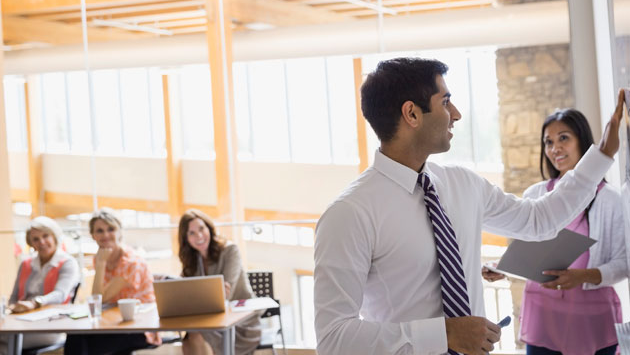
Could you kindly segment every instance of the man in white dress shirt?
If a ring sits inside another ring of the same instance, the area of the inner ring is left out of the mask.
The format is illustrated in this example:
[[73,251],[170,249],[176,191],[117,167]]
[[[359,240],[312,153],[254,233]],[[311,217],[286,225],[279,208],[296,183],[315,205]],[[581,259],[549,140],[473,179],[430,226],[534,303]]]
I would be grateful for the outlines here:
[[[447,151],[450,147],[452,125],[462,117],[452,102],[444,78],[448,67],[439,61],[410,58],[398,58],[382,62],[367,78],[361,89],[362,111],[379,138],[381,145],[375,156],[374,164],[353,182],[328,208],[317,225],[315,248],[315,321],[319,355],[336,355],[443,354],[450,350],[467,354],[486,354],[500,338],[500,328],[485,318],[480,266],[481,229],[528,240],[542,240],[552,238],[584,209],[594,196],[597,185],[611,165],[619,144],[617,133],[623,105],[623,94],[599,147],[592,146],[574,170],[566,175],[552,192],[537,200],[523,200],[504,192],[470,170],[454,166],[448,167],[426,162],[428,155]],[[423,188],[416,183],[421,172],[429,174],[442,205],[453,226],[460,252],[472,316],[444,318],[440,274],[432,225],[425,206]]]

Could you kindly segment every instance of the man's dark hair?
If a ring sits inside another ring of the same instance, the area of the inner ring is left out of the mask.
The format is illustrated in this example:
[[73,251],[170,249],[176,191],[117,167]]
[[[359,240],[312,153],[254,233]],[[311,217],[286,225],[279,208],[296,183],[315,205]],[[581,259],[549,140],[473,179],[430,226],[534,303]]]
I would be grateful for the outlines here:
[[397,129],[401,115],[402,104],[407,101],[411,101],[421,108],[423,113],[430,112],[430,98],[439,91],[435,81],[438,75],[444,75],[448,70],[448,66],[440,61],[416,58],[396,58],[380,62],[375,71],[369,74],[361,89],[361,107],[363,114],[374,130],[381,142],[388,142],[393,138]]

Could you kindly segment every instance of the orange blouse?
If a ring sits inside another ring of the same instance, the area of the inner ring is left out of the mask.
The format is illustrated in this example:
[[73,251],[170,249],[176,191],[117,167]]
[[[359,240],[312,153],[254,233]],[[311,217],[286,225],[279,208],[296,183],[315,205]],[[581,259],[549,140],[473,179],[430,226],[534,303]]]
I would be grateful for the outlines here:
[[123,252],[114,270],[106,269],[104,280],[105,288],[113,278],[120,276],[128,283],[111,301],[113,303],[120,299],[127,298],[133,298],[138,299],[143,303],[148,303],[155,302],[155,298],[153,286],[153,276],[149,269],[145,260],[139,256],[130,248],[123,247]]

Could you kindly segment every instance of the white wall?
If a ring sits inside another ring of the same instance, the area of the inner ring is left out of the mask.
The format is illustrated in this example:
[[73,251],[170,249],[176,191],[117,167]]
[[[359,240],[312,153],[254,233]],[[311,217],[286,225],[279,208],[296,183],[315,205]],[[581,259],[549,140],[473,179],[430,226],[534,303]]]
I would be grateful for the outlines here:
[[[95,157],[96,177],[96,191],[98,195],[136,199],[159,200],[167,201],[168,195],[165,160],[152,158],[118,157],[100,157]],[[79,155],[43,154],[43,186],[45,191],[65,193],[91,195],[92,189],[91,157]]]
[[[240,167],[242,179],[242,200],[245,208],[318,214],[357,176],[358,166],[241,162]],[[164,201],[168,199],[165,159],[128,157],[107,157],[99,156],[95,158],[96,170],[96,193],[103,196]],[[85,195],[92,195],[90,156],[81,155],[43,154],[43,186],[45,191]],[[213,160],[182,160],[182,173],[183,197],[186,204],[217,205],[215,168]],[[25,153],[12,153],[10,162],[11,184],[12,188],[28,189],[28,167]]]
[[242,180],[242,189],[241,194],[243,203],[246,208],[285,211],[296,211],[317,214],[322,212],[358,174],[358,167],[354,165],[319,165],[303,164],[242,162],[240,166],[240,173]]
[[10,185],[12,189],[29,189],[29,177],[28,156],[26,152],[9,152],[9,177]]
[[188,204],[209,205],[217,205],[216,176],[215,162],[208,160],[182,160],[182,169],[183,201]]

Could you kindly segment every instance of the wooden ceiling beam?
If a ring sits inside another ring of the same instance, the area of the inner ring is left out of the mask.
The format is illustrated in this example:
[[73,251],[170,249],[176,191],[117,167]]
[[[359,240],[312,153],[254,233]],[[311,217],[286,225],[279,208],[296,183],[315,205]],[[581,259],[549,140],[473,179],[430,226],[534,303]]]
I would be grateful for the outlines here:
[[[87,11],[86,15],[88,19],[97,18],[102,18],[107,19],[134,16],[141,14],[152,14],[185,11],[189,11],[203,9],[203,1],[197,0],[187,0],[183,1],[169,2],[143,5],[105,8]],[[36,18],[44,20],[65,21],[81,21],[81,11],[70,12],[47,14],[35,16]]]
[[236,20],[240,23],[253,23],[257,22],[270,24],[278,27],[287,26],[313,24],[354,20],[349,16],[295,2],[290,2],[279,0],[231,0],[227,3],[231,6],[230,11],[232,18]]
[[207,25],[202,25],[204,26],[196,26],[188,27],[177,29],[173,29],[172,31],[174,35],[184,34],[197,33],[205,33],[207,29]]
[[[469,6],[471,2],[475,5],[487,5],[492,4],[492,0],[451,0],[447,2],[443,1],[428,0],[391,0],[389,1],[383,1],[383,6],[402,12],[409,11],[406,9],[419,9],[416,11],[421,11],[424,9],[430,10],[458,8],[464,6]],[[321,8],[332,11],[342,11],[342,12],[354,15],[361,13],[357,16],[369,11],[376,14],[376,11],[359,7],[350,3],[337,3],[333,5],[321,6]]]
[[200,10],[182,11],[175,12],[171,12],[158,14],[146,15],[142,15],[127,17],[120,17],[119,20],[131,23],[143,24],[146,23],[157,23],[165,21],[188,19],[194,18],[205,17],[206,13],[205,9]]
[[204,26],[207,22],[207,18],[203,17],[199,18],[195,18],[176,20],[159,22],[154,24],[153,26],[158,28],[169,29],[196,26]]
[[[81,7],[80,0],[2,0],[2,14],[25,15],[38,15],[38,14],[54,12],[80,11]],[[156,3],[182,1],[180,0],[85,0],[87,10],[92,9],[105,8],[117,6],[123,6]]]
[[[446,3],[442,2],[443,3],[416,5],[411,5],[397,6],[391,7],[397,11],[399,15],[413,13],[419,13],[423,12],[447,10],[453,9],[476,8],[490,6],[492,5],[492,0],[464,0],[460,1],[455,1]],[[375,16],[378,14],[373,10],[363,10],[365,9],[357,10],[354,9],[350,10],[342,11],[344,14],[362,18]]]
[[[57,22],[47,21],[36,19],[30,19],[14,16],[5,15],[2,20],[4,40],[7,43],[23,43],[34,42],[47,43],[55,45],[82,43],[82,29],[80,25],[71,25]],[[112,28],[108,29],[92,28],[88,28],[88,39],[92,42],[116,40],[122,40],[143,38],[153,35],[145,34],[134,34],[124,31]]]

